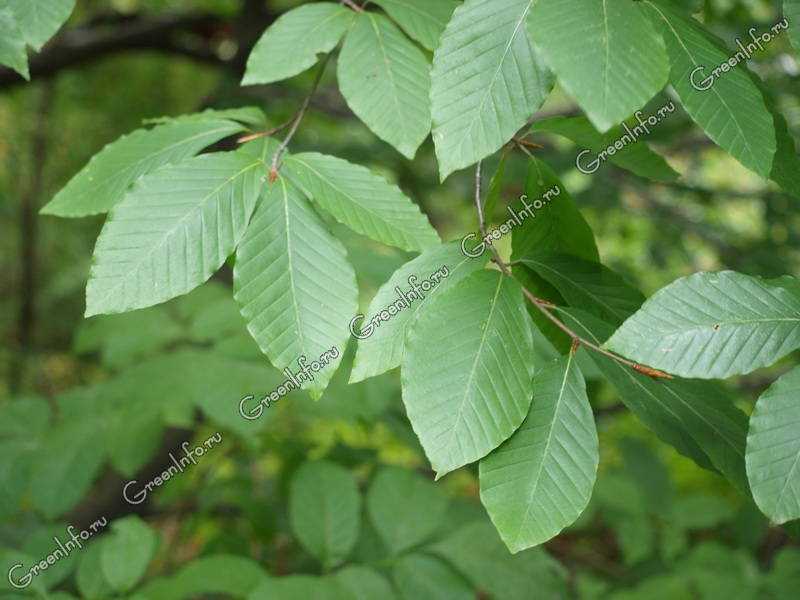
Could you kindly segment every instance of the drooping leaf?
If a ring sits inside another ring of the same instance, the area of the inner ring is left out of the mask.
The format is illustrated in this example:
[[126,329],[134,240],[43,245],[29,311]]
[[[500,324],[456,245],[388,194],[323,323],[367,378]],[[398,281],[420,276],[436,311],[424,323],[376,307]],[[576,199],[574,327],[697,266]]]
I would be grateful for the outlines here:
[[645,299],[641,292],[627,283],[617,274],[601,264],[583,260],[573,256],[558,254],[551,254],[522,259],[523,264],[537,273],[555,287],[571,306],[585,310],[596,315],[609,323],[619,325],[639,309]]
[[586,112],[589,119],[599,131],[605,132],[644,105],[667,83],[669,64],[663,41],[636,3],[627,0],[540,0],[534,6],[529,16],[533,40],[542,57],[557,76],[560,82]]
[[433,60],[431,97],[434,141],[442,181],[454,171],[471,165],[496,151],[514,135],[543,103],[552,86],[552,78],[537,57],[529,37],[526,20],[534,0],[466,0],[454,13],[443,34]]
[[[378,291],[361,322],[361,336],[370,335],[358,341],[358,348],[349,382],[354,383],[382,373],[400,365],[405,349],[407,334],[416,316],[438,296],[476,270],[483,268],[487,261],[487,255],[474,259],[463,254],[459,242],[452,242],[428,250],[396,271]],[[399,299],[402,308],[395,308],[397,313],[386,321],[380,320],[377,327],[370,327],[369,323],[377,316],[391,305],[397,305]],[[414,284],[420,288],[415,292]],[[413,285],[409,278],[414,278]],[[430,288],[425,290],[422,285]]]
[[464,526],[430,548],[430,550],[450,563],[476,588],[488,592],[495,600],[529,600],[532,588],[537,590],[537,595],[556,598],[567,597],[566,582],[561,566],[543,551],[538,549],[512,555],[504,545],[491,524],[482,519]]
[[[512,267],[514,276],[520,283],[524,287],[536,297],[547,301],[558,306],[567,305],[566,301],[555,287],[533,270],[521,264],[517,264]],[[572,340],[536,307],[528,301],[527,309],[536,329],[548,340],[559,354],[564,354],[571,348]]]
[[289,509],[292,530],[305,549],[319,560],[328,569],[340,564],[348,555],[357,541],[360,523],[361,500],[355,479],[350,472],[333,463],[321,461],[307,463],[300,467],[293,477],[290,488]]
[[88,284],[86,316],[102,313],[115,313],[155,305],[190,291],[207,280],[232,253],[243,236],[260,193],[266,167],[263,161],[240,151],[202,155],[166,167],[138,180],[136,186],[113,211],[98,237]]
[[75,4],[75,0],[3,0],[13,13],[27,43],[38,51],[48,40],[54,36],[73,11]]
[[413,471],[396,467],[385,467],[380,470],[371,483],[367,497],[367,509],[373,527],[392,555],[398,555],[424,542],[441,527],[447,508],[447,499],[443,492],[432,483]]
[[393,567],[393,579],[402,599],[407,600],[417,600],[423,598],[427,600],[474,600],[475,594],[463,579],[446,564],[437,558],[421,554],[411,554],[403,557],[396,562]]
[[796,368],[781,377],[760,396],[751,415],[746,454],[747,473],[754,499],[761,510],[775,523],[779,524],[800,518],[800,438],[797,434],[796,424],[800,421],[800,405],[798,401],[800,390],[800,369]]
[[513,229],[512,240],[512,259],[517,260],[542,254],[563,253],[596,262],[600,259],[592,230],[580,212],[575,202],[564,185],[548,165],[539,159],[532,158],[529,162],[525,185],[525,197],[511,204],[513,211],[518,214],[523,223]]
[[773,363],[800,346],[800,289],[791,287],[780,280],[770,281],[729,271],[716,273],[699,273],[679,279],[658,291],[608,339],[606,347],[637,362],[684,377],[705,378],[724,378],[738,374],[745,374]]
[[481,500],[509,550],[514,553],[546,542],[575,521],[586,508],[592,493],[599,459],[597,432],[583,377],[576,363],[573,352],[536,371],[533,382],[533,401],[526,419],[515,434],[480,463]]
[[763,95],[748,75],[744,63],[733,67],[726,65],[728,72],[721,72],[708,88],[706,78],[712,76],[713,68],[727,62],[734,53],[726,50],[724,44],[709,33],[693,19],[682,14],[665,0],[645,0],[642,4],[648,8],[650,16],[664,37],[671,66],[669,81],[687,112],[715,143],[745,166],[764,177],[769,177],[776,148],[776,140],[772,117],[767,109]]
[[193,119],[166,123],[147,130],[143,129],[124,136],[107,146],[92,158],[42,210],[42,214],[49,214],[64,217],[79,217],[107,212],[122,200],[134,181],[164,165],[177,163],[196,154],[201,150],[243,129],[242,125],[234,121],[218,119]]
[[478,271],[436,297],[418,317],[409,334],[401,371],[404,404],[410,421],[438,477],[483,457],[511,436],[524,419],[531,401],[532,343],[530,324],[519,283],[494,271]]
[[331,2],[316,2],[300,6],[281,15],[265,32],[253,49],[249,57],[242,85],[268,84],[295,76],[313,66],[317,61],[317,54],[330,52],[338,43],[351,24],[355,13],[340,4]]
[[393,146],[408,159],[413,159],[419,146],[429,134],[431,126],[430,103],[430,67],[425,56],[388,18],[376,13],[363,12],[356,19],[354,26],[348,33],[338,60],[338,79],[341,92],[353,112],[379,137]]
[[144,575],[148,565],[154,555],[158,541],[158,535],[149,526],[136,515],[131,515],[115,521],[111,524],[112,534],[108,537],[103,539],[100,560],[103,574],[112,588],[118,592],[126,592],[133,588]]
[[599,133],[585,116],[565,117],[558,116],[538,121],[530,129],[535,132],[546,132],[556,134],[571,140],[581,147],[592,152],[585,155],[576,154],[576,165],[580,164],[585,170],[591,171],[595,167],[592,163],[599,153],[607,149],[618,141],[627,144],[620,150],[614,149],[614,154],[607,157],[610,162],[639,176],[659,182],[671,182],[678,178],[679,174],[660,155],[656,153],[644,142],[636,139],[640,132],[627,131],[622,127],[613,127],[604,134]]
[[[703,468],[720,471],[742,494],[748,492],[744,460],[747,425],[746,415],[736,407],[732,399],[722,386],[712,382],[681,380],[655,380],[609,358],[592,351],[589,355],[602,374],[616,389],[623,403],[648,427],[660,438]],[[585,312],[572,308],[559,310],[559,315],[577,333],[595,344],[600,344],[613,332],[614,327]]]
[[293,373],[299,370],[298,357],[305,356],[309,364],[334,348],[337,356],[302,385],[318,394],[322,392],[341,361],[349,335],[347,324],[357,310],[358,289],[352,266],[348,263],[345,248],[331,234],[300,192],[283,178],[279,178],[265,193],[237,250],[234,272],[234,293],[250,333],[275,367],[282,370],[288,367]]
[[[218,554],[200,558],[190,562],[179,571],[172,579],[173,586],[171,590],[172,594],[163,600],[173,600],[177,597],[186,599],[211,594],[229,594],[233,597],[244,597],[256,588],[268,577],[264,568],[252,559],[236,555]],[[144,588],[140,591],[147,600],[155,600]]]
[[412,251],[422,251],[440,243],[439,237],[419,208],[395,186],[361,166],[352,164],[339,158],[313,153],[300,153],[286,158],[284,164],[288,177],[318,205],[352,230],[385,244]]
[[7,65],[26,79],[30,79],[25,41],[23,34],[11,10],[7,8],[0,8],[0,64]]
[[406,33],[429,50],[433,51],[438,45],[440,37],[459,2],[455,0],[438,0],[434,1],[426,0],[373,0],[373,2],[385,10],[393,20],[395,20]]

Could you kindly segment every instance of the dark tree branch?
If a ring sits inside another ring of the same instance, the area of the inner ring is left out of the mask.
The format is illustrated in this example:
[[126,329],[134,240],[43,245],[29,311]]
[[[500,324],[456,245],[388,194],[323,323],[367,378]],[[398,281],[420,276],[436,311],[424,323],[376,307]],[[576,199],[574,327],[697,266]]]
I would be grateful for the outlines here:
[[[32,55],[30,65],[31,78],[35,80],[51,77],[66,69],[89,63],[117,53],[135,50],[147,50],[186,57],[198,61],[221,66],[235,67],[241,52],[233,59],[225,59],[216,52],[218,41],[233,38],[237,23],[214,15],[196,14],[185,14],[156,17],[141,17],[123,18],[113,21],[105,19],[80,27],[65,31],[48,44],[40,54]],[[274,19],[265,9],[248,13],[248,31],[263,31]],[[10,88],[26,81],[8,68],[0,68],[0,89]],[[253,42],[252,35],[240,40],[237,35],[236,39],[241,50],[244,45],[248,52]]]

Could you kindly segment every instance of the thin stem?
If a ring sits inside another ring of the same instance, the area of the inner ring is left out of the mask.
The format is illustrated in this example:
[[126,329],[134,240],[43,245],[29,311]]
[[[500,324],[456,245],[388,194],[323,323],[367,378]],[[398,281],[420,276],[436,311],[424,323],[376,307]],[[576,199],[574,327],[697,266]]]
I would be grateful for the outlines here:
[[310,104],[311,100],[319,85],[328,62],[330,58],[330,54],[326,54],[321,63],[316,75],[315,79],[309,92],[295,116],[292,120],[288,134],[274,154],[269,173],[269,181],[274,182],[277,178],[281,163],[282,157],[295,134]]
[[342,4],[347,6],[353,10],[357,12],[363,12],[364,9],[351,0],[341,0]]
[[[523,294],[540,312],[572,340],[572,352],[576,351],[579,346],[583,346],[653,378],[672,379],[671,375],[639,364],[617,355],[582,337],[554,315],[551,309],[558,308],[553,303],[537,297],[524,286],[521,287]],[[475,181],[475,202],[481,234],[485,239],[486,233],[481,198],[481,162],[477,163]],[[504,275],[516,279],[509,268],[509,264],[502,260],[494,245],[489,245],[495,262]]]
[[293,122],[290,120],[280,125],[265,131],[255,133],[241,137],[237,141],[237,143],[241,144],[261,138],[270,136],[281,131],[287,127]]

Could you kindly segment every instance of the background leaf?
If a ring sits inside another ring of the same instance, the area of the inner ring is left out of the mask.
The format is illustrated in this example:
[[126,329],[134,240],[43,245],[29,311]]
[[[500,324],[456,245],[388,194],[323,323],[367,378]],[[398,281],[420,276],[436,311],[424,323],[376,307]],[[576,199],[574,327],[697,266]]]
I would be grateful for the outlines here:
[[436,558],[420,554],[412,554],[403,557],[394,564],[393,571],[393,578],[402,600],[415,600],[421,598],[432,600],[473,600],[475,595],[463,579],[447,565]]
[[354,25],[347,35],[338,62],[338,77],[340,90],[350,108],[376,135],[393,146],[408,159],[413,159],[417,149],[428,135],[431,127],[430,103],[430,67],[424,54],[388,19],[380,14],[364,12],[357,16]]
[[361,500],[355,480],[350,472],[335,464],[328,462],[305,463],[296,473],[292,479],[289,502],[290,519],[293,531],[304,547],[328,569],[340,564],[350,553],[358,537],[360,520]]
[[519,283],[494,271],[480,271],[473,274],[437,297],[418,318],[409,335],[401,372],[404,402],[409,419],[438,477],[483,457],[509,437],[523,421],[531,401],[532,345],[530,326]]
[[157,534],[137,516],[133,515],[115,521],[112,525],[112,534],[102,541],[101,565],[104,576],[112,587],[119,592],[130,591],[143,576],[155,552],[158,541]]
[[394,467],[383,467],[374,478],[370,486],[367,497],[367,508],[373,526],[392,555],[399,555],[417,546],[432,536],[441,526],[447,510],[447,500],[442,491],[431,482],[411,471]]

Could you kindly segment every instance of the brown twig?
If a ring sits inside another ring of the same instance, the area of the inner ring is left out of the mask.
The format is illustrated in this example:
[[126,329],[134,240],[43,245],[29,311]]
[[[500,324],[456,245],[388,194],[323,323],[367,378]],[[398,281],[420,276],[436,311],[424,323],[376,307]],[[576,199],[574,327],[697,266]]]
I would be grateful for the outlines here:
[[351,0],[341,0],[341,3],[346,6],[357,12],[364,12],[364,9]]
[[[549,320],[572,340],[573,349],[583,346],[618,362],[650,377],[660,379],[672,379],[671,375],[639,364],[617,355],[582,337],[554,315],[552,311],[556,306],[550,302],[537,297],[528,290],[525,286],[521,286],[524,296]],[[481,161],[476,166],[475,187],[475,204],[478,216],[479,226],[482,236],[486,238],[486,232],[481,199]],[[500,257],[499,253],[493,245],[488,245],[493,255],[493,260],[498,266],[504,275],[515,279],[507,263]]]
[[251,134],[238,138],[236,143],[241,144],[261,138],[271,136],[281,131],[290,125],[293,122],[290,120],[280,125],[265,131]]
[[295,116],[292,120],[290,129],[286,137],[280,145],[273,157],[269,173],[269,181],[272,183],[277,179],[282,157],[291,140],[295,134],[308,108],[312,98],[318,87],[325,69],[330,58],[330,54],[326,54],[321,63],[316,75],[315,79],[309,92]]

